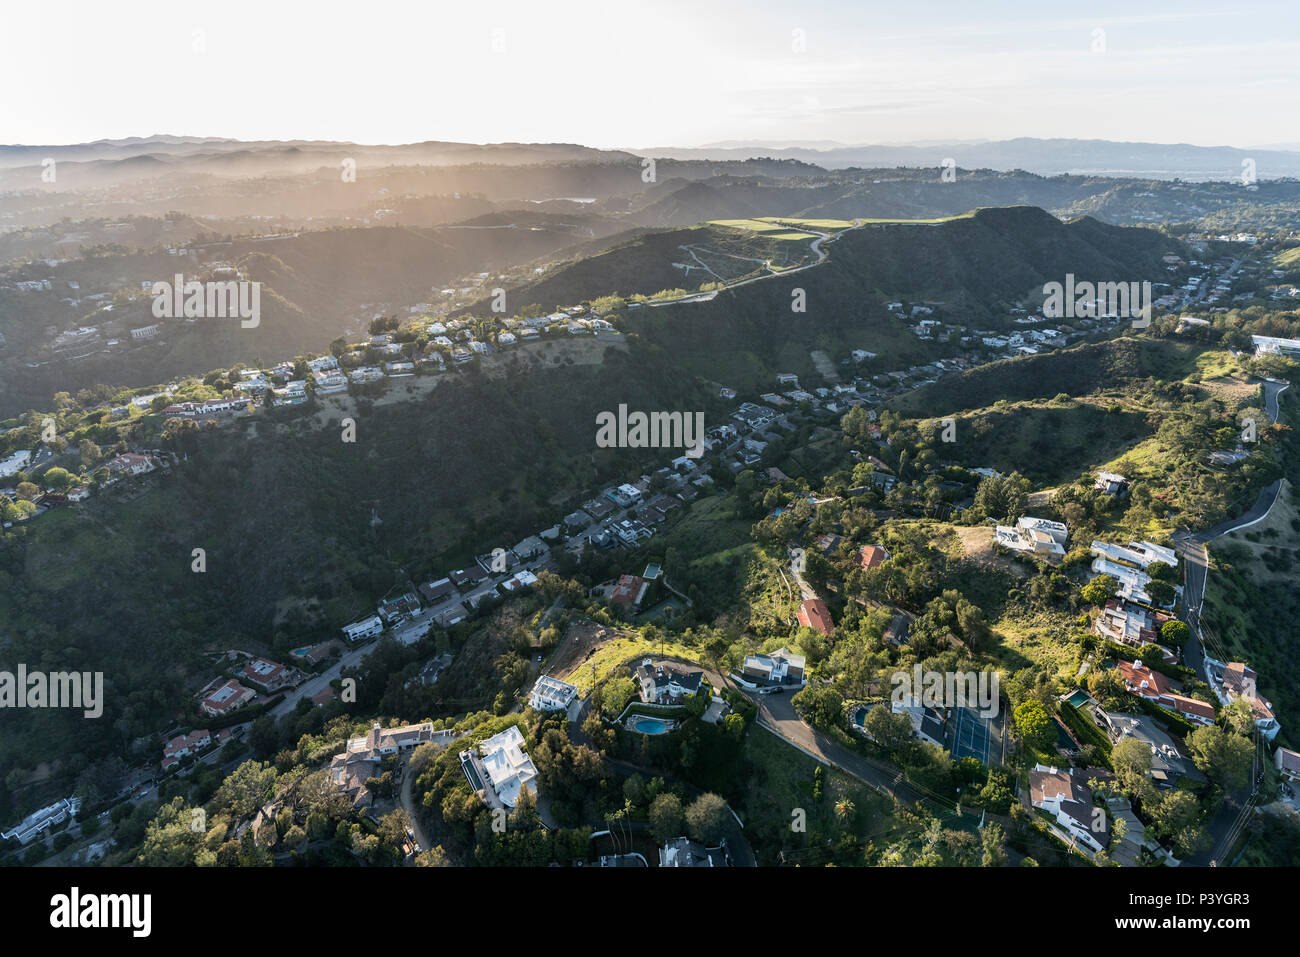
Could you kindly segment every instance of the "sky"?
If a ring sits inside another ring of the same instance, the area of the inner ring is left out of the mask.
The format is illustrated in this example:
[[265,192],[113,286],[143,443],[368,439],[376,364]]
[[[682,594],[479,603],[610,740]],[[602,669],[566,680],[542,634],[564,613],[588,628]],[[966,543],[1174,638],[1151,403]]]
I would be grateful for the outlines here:
[[199,0],[65,0],[55,5],[6,1],[0,23],[0,143],[56,144],[160,133],[256,139],[332,139],[364,143],[463,142],[568,142],[600,147],[698,146],[722,142],[875,144],[1064,137],[1250,147],[1300,142],[1300,3],[1288,2],[1085,3],[921,0],[792,2],[711,0],[473,0],[469,2]]

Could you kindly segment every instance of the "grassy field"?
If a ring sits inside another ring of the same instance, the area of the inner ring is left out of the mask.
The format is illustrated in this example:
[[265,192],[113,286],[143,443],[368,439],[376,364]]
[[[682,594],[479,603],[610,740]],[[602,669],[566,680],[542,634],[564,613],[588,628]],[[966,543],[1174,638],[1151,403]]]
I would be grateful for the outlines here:
[[602,644],[590,658],[575,667],[569,675],[556,675],[586,693],[595,684],[618,669],[623,662],[646,656],[677,657],[692,661],[698,654],[698,650],[667,640],[662,642],[646,640],[638,637],[618,637]]
[[713,220],[706,225],[729,228],[762,234],[765,238],[783,241],[804,242],[817,238],[816,234],[809,232],[793,231],[783,222],[759,219]]

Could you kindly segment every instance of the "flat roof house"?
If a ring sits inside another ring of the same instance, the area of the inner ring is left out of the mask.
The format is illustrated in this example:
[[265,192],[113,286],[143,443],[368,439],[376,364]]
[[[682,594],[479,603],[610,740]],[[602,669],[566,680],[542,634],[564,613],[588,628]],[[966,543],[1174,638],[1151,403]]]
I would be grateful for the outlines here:
[[1044,519],[1026,516],[1019,519],[1015,527],[999,526],[995,527],[995,539],[997,543],[1018,551],[1057,556],[1063,556],[1068,539],[1068,530],[1064,524]]
[[394,599],[381,601],[377,609],[379,616],[388,624],[393,624],[414,616],[421,610],[419,600],[415,593],[409,592]]
[[572,685],[548,675],[540,675],[531,692],[529,704],[536,711],[558,711],[567,710],[578,694],[578,689]]
[[1094,624],[1094,629],[1098,635],[1108,640],[1128,645],[1136,648],[1149,643],[1156,643],[1158,637],[1154,615],[1147,609],[1132,605],[1118,598],[1111,598],[1106,601],[1105,606]]
[[382,620],[377,616],[370,616],[369,618],[343,626],[341,630],[348,641],[353,642],[378,635],[383,631],[384,625]]
[[476,792],[480,792],[489,805],[513,809],[518,802],[521,790],[526,788],[535,796],[537,791],[535,766],[524,750],[525,742],[518,726],[512,726],[481,743],[476,752],[466,751],[461,753],[462,767]]
[[1107,733],[1113,745],[1130,738],[1139,741],[1148,747],[1152,756],[1152,764],[1148,775],[1157,786],[1168,788],[1174,787],[1179,779],[1184,777],[1202,783],[1206,778],[1188,757],[1181,752],[1173,738],[1163,731],[1150,715],[1108,712],[1098,708],[1095,712],[1098,722]]
[[709,848],[684,836],[669,841],[659,852],[659,867],[728,867],[728,857],[725,841],[717,848]]

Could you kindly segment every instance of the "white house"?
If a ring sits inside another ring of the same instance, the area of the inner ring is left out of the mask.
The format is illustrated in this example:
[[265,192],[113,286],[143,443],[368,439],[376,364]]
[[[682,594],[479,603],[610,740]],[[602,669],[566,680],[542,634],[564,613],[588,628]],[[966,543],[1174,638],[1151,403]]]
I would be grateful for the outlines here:
[[474,777],[470,776],[471,785],[488,797],[490,789],[489,805],[492,797],[501,806],[511,809],[516,806],[522,789],[527,788],[535,797],[537,769],[524,750],[525,743],[518,726],[512,726],[481,743],[476,756],[471,752],[461,752],[462,766],[464,766],[468,755],[475,770],[481,770],[487,781],[480,779],[477,787]]
[[33,453],[29,450],[17,450],[0,462],[0,478],[8,477],[26,469],[32,460]]
[[558,711],[567,710],[578,694],[578,689],[572,685],[548,675],[540,675],[530,694],[530,706],[536,711]]
[[1151,581],[1151,577],[1144,571],[1120,564],[1105,558],[1099,557],[1092,562],[1092,569],[1095,574],[1105,574],[1114,577],[1118,583],[1118,592],[1121,597],[1127,600],[1144,604],[1154,604],[1145,588]]
[[1062,829],[1079,843],[1094,851],[1100,851],[1109,844],[1108,817],[1101,808],[1094,806],[1092,792],[1080,781],[1086,772],[1071,768],[1059,769],[1038,764],[1030,773],[1030,787],[1033,806],[1046,810],[1053,815]]
[[34,812],[12,828],[0,833],[0,838],[7,840],[17,840],[25,844],[48,829],[75,815],[80,808],[80,797],[72,796]]
[[348,641],[353,642],[380,634],[385,626],[379,616],[372,616],[364,620],[343,626],[342,630]]
[[742,668],[742,674],[747,677],[777,684],[803,682],[806,657],[794,653],[785,648],[781,648],[770,655],[760,654],[750,655],[745,658]]
[[1068,537],[1067,527],[1062,523],[1044,519],[1026,516],[1019,519],[1016,527],[999,526],[995,527],[995,539],[997,543],[1017,551],[1060,556],[1064,555]]

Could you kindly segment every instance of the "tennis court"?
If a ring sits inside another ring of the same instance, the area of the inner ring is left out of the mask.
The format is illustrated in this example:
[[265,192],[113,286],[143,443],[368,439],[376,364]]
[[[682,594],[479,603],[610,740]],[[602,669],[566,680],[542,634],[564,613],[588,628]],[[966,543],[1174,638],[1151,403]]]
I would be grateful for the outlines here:
[[982,716],[978,711],[958,706],[955,710],[954,734],[951,752],[955,761],[967,757],[973,757],[990,767],[996,763],[992,760],[996,746],[1000,748],[1001,731],[996,719]]

